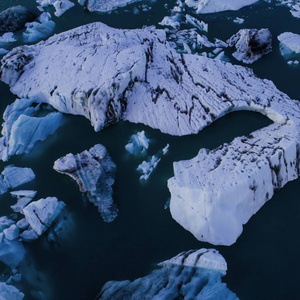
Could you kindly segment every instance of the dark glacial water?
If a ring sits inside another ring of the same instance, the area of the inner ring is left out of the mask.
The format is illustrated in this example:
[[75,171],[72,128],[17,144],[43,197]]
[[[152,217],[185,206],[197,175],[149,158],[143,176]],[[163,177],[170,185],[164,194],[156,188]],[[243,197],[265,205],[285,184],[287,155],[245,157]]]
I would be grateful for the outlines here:
[[[19,267],[23,279],[16,286],[26,295],[25,299],[36,299],[35,291],[43,290],[43,299],[94,299],[107,280],[132,280],[150,273],[160,261],[170,258],[185,250],[207,247],[218,249],[228,262],[228,272],[224,279],[230,289],[243,300],[290,299],[300,299],[299,283],[300,279],[299,242],[298,238],[300,223],[299,179],[289,183],[272,198],[244,227],[244,231],[236,243],[229,247],[217,247],[200,242],[173,220],[168,209],[163,208],[170,196],[167,186],[167,179],[173,176],[172,161],[193,158],[202,147],[212,149],[241,135],[245,135],[271,123],[265,116],[249,112],[239,112],[223,117],[195,136],[175,137],[163,134],[146,126],[121,122],[96,134],[87,120],[81,117],[65,116],[65,124],[57,132],[35,148],[32,154],[12,157],[7,163],[0,163],[0,171],[7,164],[31,167],[36,174],[36,180],[22,187],[39,191],[35,199],[54,195],[66,203],[71,225],[56,243],[49,243],[45,235],[36,241],[25,244],[26,252],[25,258]],[[280,54],[277,36],[284,31],[300,32],[300,19],[293,18],[286,8],[271,6],[262,1],[257,4],[236,12],[228,12],[197,17],[209,24],[208,36],[211,40],[215,37],[225,40],[242,28],[269,28],[273,35],[273,51],[250,66],[258,76],[272,80],[277,87],[293,98],[300,99],[300,67],[290,67]],[[117,167],[114,189],[114,197],[119,209],[119,215],[113,223],[104,223],[94,207],[89,202],[84,201],[75,181],[54,171],[52,167],[56,159],[70,152],[77,153],[89,148],[98,143],[105,145]],[[145,25],[155,25],[169,14],[165,4],[171,9],[176,1],[161,1],[145,3],[152,9],[133,15],[132,10],[137,4],[110,14],[89,13],[78,4],[59,18],[52,17],[56,24],[55,34],[83,24],[100,21],[117,28],[140,28]],[[143,129],[151,140],[148,155],[154,155],[169,142],[170,152],[163,158],[147,182],[141,184],[136,168],[144,158],[129,156],[124,147],[132,134]],[[0,114],[16,98],[5,84],[0,83]],[[37,12],[36,3],[32,0],[1,0],[0,10],[20,3]],[[12,200],[9,194],[1,196],[0,215],[10,215]],[[243,17],[246,23],[239,25],[231,22],[236,17]],[[0,270],[4,276],[10,271],[1,263]],[[237,63],[228,50],[227,53],[233,63]]]

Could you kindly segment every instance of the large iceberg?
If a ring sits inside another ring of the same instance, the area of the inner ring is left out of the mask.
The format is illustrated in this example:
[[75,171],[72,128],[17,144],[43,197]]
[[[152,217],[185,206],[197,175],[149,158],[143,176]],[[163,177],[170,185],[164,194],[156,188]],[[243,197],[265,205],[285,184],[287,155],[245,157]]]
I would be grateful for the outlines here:
[[214,249],[202,249],[198,250],[192,250],[184,252],[169,260],[158,264],[161,268],[152,272],[151,274],[133,281],[111,281],[106,283],[103,287],[100,293],[96,299],[100,300],[111,299],[133,299],[131,300],[148,299],[164,300],[173,299],[193,299],[210,300],[215,299],[238,300],[237,296],[227,288],[226,284],[221,282],[221,278],[226,274],[227,266],[225,259]]
[[24,6],[18,5],[19,6],[14,6],[9,8],[5,10],[0,13],[0,32],[6,32],[19,30],[25,26],[25,23],[33,21],[37,16],[33,13],[27,10]]
[[0,159],[7,161],[11,155],[29,153],[39,141],[45,140],[47,136],[53,134],[62,122],[62,114],[58,112],[51,112],[51,110],[47,108],[42,108],[40,104],[34,103],[34,99],[17,99],[14,103],[8,106],[5,111],[3,117],[5,122],[2,125],[2,132],[3,137],[0,138]]
[[118,8],[126,6],[133,3],[143,1],[141,0],[104,0],[106,1],[100,0],[78,0],[78,3],[85,6],[89,11],[94,12],[92,11],[105,12],[109,12]]
[[263,28],[259,30],[257,29],[241,29],[227,41],[228,45],[231,47],[235,46],[236,50],[233,55],[236,59],[245,63],[250,64],[262,57],[264,55],[268,53],[272,50],[272,35],[268,29]]
[[74,155],[70,153],[63,157],[55,161],[53,168],[60,173],[68,175],[74,179],[79,186],[80,191],[86,194],[90,202],[91,202],[96,206],[104,221],[108,222],[112,222],[117,215],[117,209],[113,201],[112,195],[113,193],[112,186],[114,182],[114,176],[116,167],[109,155],[105,147],[101,144],[97,144],[88,151],[86,150],[79,154]]
[[[244,137],[239,138],[212,151],[201,150],[195,161],[203,162],[206,168],[190,168],[191,162],[181,162],[174,165],[175,176],[168,184],[171,194],[171,211],[173,218],[190,231],[199,239],[218,244],[232,244],[240,233],[243,225],[278,189],[299,176],[300,104],[278,90],[271,81],[257,78],[251,69],[197,55],[177,53],[166,40],[165,31],[152,28],[129,30],[113,29],[101,23],[92,23],[54,36],[42,43],[35,45],[15,48],[2,59],[1,80],[9,84],[11,91],[21,97],[35,97],[40,102],[49,103],[59,111],[84,116],[90,120],[96,131],[121,119],[136,123],[142,123],[172,135],[181,135],[194,134],[224,115],[234,111],[244,110],[260,112],[276,123]],[[225,177],[227,182],[221,183]]]
[[197,14],[215,13],[230,10],[236,11],[246,6],[249,6],[259,1],[257,0],[238,0],[240,1],[234,0],[185,0],[186,5],[190,7],[195,9]]

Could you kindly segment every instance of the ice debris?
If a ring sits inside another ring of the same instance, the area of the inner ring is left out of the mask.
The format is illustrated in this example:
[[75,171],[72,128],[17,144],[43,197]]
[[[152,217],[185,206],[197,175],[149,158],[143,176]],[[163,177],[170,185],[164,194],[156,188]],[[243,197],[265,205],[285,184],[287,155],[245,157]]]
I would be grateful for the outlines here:
[[137,155],[145,154],[145,153],[149,146],[149,139],[146,137],[144,129],[143,131],[138,132],[130,137],[129,143],[125,146],[125,148],[130,154]]
[[236,17],[233,21],[234,23],[239,24],[243,24],[245,20],[242,18]]
[[300,35],[290,32],[284,32],[277,37],[280,42],[280,51],[283,57],[289,57],[293,54],[299,54],[300,52]]
[[185,0],[185,2],[187,6],[195,9],[195,13],[200,14],[215,13],[230,10],[236,11],[246,6],[249,6],[259,1],[257,0],[242,0],[244,1],[229,0]]
[[3,118],[5,122],[2,125],[2,132],[3,137],[0,138],[0,159],[7,161],[11,155],[19,155],[25,153],[29,153],[39,141],[42,141],[55,132],[57,128],[61,126],[63,117],[61,113],[52,111],[48,108],[44,108],[39,104],[34,103],[34,99],[27,99],[18,99],[12,104],[7,107],[4,113]]
[[11,285],[9,285],[3,282],[0,282],[0,299],[3,300],[21,300],[26,296],[15,287]]
[[55,24],[51,19],[51,15],[49,13],[43,12],[39,17],[37,22],[26,23],[26,30],[23,34],[23,40],[28,43],[32,43],[48,37],[52,34],[53,30],[54,30]]
[[105,222],[112,222],[116,217],[118,211],[113,201],[112,195],[113,193],[112,186],[114,182],[115,171],[116,167],[114,163],[111,159],[105,147],[101,144],[97,144],[88,151],[86,150],[79,154],[75,154],[70,153],[56,160],[53,167],[57,172],[68,175],[74,179],[77,183],[81,192],[85,193],[91,203],[98,207],[98,211]]
[[33,21],[37,16],[33,13],[29,11],[23,6],[19,5],[20,6],[14,6],[9,8],[5,10],[0,13],[0,32],[7,32],[19,30],[25,26],[25,23]]
[[227,41],[229,47],[235,47],[236,51],[232,54],[236,59],[245,63],[250,64],[262,57],[264,55],[268,53],[272,50],[272,35],[268,29],[241,29]]
[[138,300],[147,295],[147,299],[199,299],[203,300],[216,299],[239,300],[237,296],[227,288],[226,284],[221,282],[221,278],[226,274],[227,266],[225,259],[214,249],[202,249],[198,250],[192,250],[184,252],[169,260],[158,264],[161,268],[152,272],[151,274],[133,281],[111,281],[106,283],[103,287],[96,300],[115,299],[126,299],[130,294],[130,299],[134,300]]

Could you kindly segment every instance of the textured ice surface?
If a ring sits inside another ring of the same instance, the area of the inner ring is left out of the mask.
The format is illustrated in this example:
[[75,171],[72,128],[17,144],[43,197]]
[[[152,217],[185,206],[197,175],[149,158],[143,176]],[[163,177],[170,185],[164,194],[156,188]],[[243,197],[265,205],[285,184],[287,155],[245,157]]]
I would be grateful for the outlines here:
[[23,40],[28,43],[36,42],[36,41],[49,37],[52,33],[54,29],[55,25],[55,23],[51,20],[51,16],[49,13],[43,12],[39,17],[37,22],[26,23],[26,30],[23,34]]
[[104,0],[106,1],[100,0],[78,0],[78,3],[85,6],[88,10],[92,12],[95,11],[104,12],[108,12],[117,9],[117,8],[126,6],[133,3],[143,1],[141,0]]
[[213,13],[225,11],[229,10],[233,10],[233,11],[241,9],[241,8],[255,3],[259,1],[257,0],[238,0],[240,1],[234,0],[185,0],[185,3],[190,7],[195,9],[197,14]]
[[9,285],[3,282],[0,282],[0,300],[21,300],[24,298],[24,294],[21,292],[15,287],[11,285]]
[[35,179],[35,175],[31,168],[25,168],[15,167],[11,165],[10,165],[6,167],[5,167],[0,176],[0,194],[2,194],[8,191],[8,189],[14,188],[31,181]]
[[161,268],[152,272],[151,274],[133,281],[111,281],[106,283],[103,287],[97,299],[149,299],[161,300],[176,299],[195,299],[208,300],[217,299],[238,300],[237,296],[227,288],[226,284],[221,282],[221,277],[226,274],[227,266],[225,259],[215,250],[211,249],[202,249],[198,250],[193,250],[184,252],[173,258],[160,264]]
[[0,13],[0,32],[6,32],[19,30],[25,26],[25,23],[33,21],[37,16],[33,13],[29,11],[23,6],[20,5],[18,6],[11,7],[5,10]]
[[130,137],[129,143],[125,146],[125,149],[130,153],[134,155],[138,155],[143,154],[145,153],[149,146],[149,139],[146,137],[145,132],[145,131],[140,131],[142,132],[138,132]]
[[57,172],[68,175],[74,179],[79,186],[80,191],[86,193],[89,200],[91,202],[96,206],[104,221],[108,222],[112,222],[117,215],[117,209],[113,201],[112,195],[113,193],[112,187],[114,180],[116,166],[111,159],[106,149],[103,145],[97,144],[88,151],[86,150],[77,155],[69,154],[56,160],[53,167]]
[[[5,122],[2,125],[2,132],[3,137],[0,138],[0,158],[4,161],[8,160],[10,156],[17,154],[29,153],[39,141],[45,140],[49,135],[53,134],[62,122],[62,114],[57,112],[52,112],[42,109],[40,105],[34,106],[34,99],[17,99],[14,103],[8,106],[5,111],[3,117]],[[48,112],[48,114],[43,116],[38,116],[40,111],[44,112]]]
[[32,228],[39,236],[49,228],[51,224],[59,214],[65,206],[64,202],[60,201],[55,197],[48,197],[35,201],[34,201],[27,205],[23,210],[24,215],[26,219]]
[[10,85],[11,91],[21,97],[35,97],[41,102],[49,103],[60,111],[84,116],[90,119],[96,131],[121,119],[144,124],[173,135],[183,135],[196,133],[217,119],[232,111],[247,110],[260,112],[276,123],[257,131],[246,137],[241,137],[214,150],[202,150],[194,160],[174,164],[175,177],[169,180],[168,184],[171,194],[170,208],[173,218],[190,231],[199,239],[219,244],[229,244],[234,242],[241,232],[243,224],[273,195],[275,191],[299,176],[299,128],[300,104],[278,90],[271,81],[257,78],[250,69],[197,55],[177,53],[166,40],[165,31],[152,28],[132,30],[122,30],[114,29],[100,23],[93,23],[54,36],[42,43],[31,46],[25,46],[14,49],[2,59],[1,79]]
[[277,37],[280,42],[280,51],[282,55],[283,56],[288,58],[293,54],[299,54],[300,52],[300,35],[298,34],[293,33],[289,32],[284,32]]
[[241,29],[227,41],[230,47],[235,47],[237,51],[232,54],[236,59],[245,63],[250,64],[262,57],[264,55],[268,53],[272,50],[272,35],[268,29]]

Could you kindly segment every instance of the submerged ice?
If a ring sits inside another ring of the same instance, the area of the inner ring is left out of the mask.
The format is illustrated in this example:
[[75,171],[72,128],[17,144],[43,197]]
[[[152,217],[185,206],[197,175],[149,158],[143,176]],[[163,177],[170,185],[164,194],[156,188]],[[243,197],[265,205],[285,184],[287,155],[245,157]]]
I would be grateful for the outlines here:
[[126,299],[130,294],[130,299],[141,299],[145,297],[148,299],[175,299],[179,298],[188,299],[199,299],[203,300],[216,299],[238,300],[237,296],[227,288],[226,284],[221,282],[221,278],[226,274],[227,266],[225,259],[214,249],[202,249],[198,250],[192,250],[184,252],[169,260],[158,264],[161,268],[154,271],[151,274],[133,281],[110,281],[105,284],[97,298],[98,300],[113,299]]

